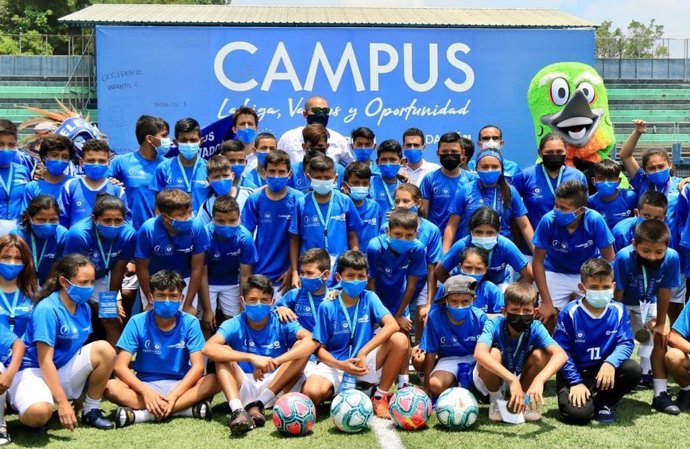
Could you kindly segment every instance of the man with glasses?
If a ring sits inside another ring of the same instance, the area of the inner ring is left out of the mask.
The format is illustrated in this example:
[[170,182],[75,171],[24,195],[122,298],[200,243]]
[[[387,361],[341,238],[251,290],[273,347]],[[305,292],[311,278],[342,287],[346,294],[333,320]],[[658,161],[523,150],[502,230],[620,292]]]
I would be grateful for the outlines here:
[[[302,133],[303,125],[284,132],[278,143],[278,148],[288,153],[292,165],[303,160],[304,154]],[[319,96],[315,96],[307,99],[303,113],[306,120],[307,124],[319,123],[327,127],[330,115],[332,111],[325,98]],[[329,146],[326,154],[336,162],[344,166],[355,160],[349,149],[349,145],[347,139],[339,133],[329,128]]]
[[[499,151],[497,152],[502,153],[502,149],[505,143],[500,129],[494,125],[487,125],[479,130],[477,143],[480,149],[481,150],[474,155],[475,157],[468,163],[468,167],[471,171],[476,169],[476,158],[481,151],[488,150]],[[504,165],[504,175],[509,182],[519,173],[520,169],[516,162],[509,160],[504,157],[503,161]]]

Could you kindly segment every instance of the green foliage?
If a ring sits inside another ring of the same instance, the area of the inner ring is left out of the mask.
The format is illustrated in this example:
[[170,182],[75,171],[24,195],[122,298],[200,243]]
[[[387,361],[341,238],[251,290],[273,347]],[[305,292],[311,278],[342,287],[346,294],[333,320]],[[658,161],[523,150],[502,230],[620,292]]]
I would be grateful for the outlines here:
[[620,28],[612,29],[612,21],[604,21],[596,31],[595,38],[596,57],[601,58],[659,58],[668,56],[668,48],[662,44],[662,40],[665,26],[657,24],[653,18],[648,26],[635,20],[631,21],[625,32]]

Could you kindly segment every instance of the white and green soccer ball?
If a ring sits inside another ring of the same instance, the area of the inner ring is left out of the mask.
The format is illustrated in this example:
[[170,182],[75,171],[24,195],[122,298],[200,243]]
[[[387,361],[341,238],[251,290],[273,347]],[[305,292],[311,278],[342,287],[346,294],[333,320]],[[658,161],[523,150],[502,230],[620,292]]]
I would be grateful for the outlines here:
[[332,402],[330,410],[330,415],[336,427],[340,430],[347,433],[355,433],[360,432],[368,428],[373,414],[373,408],[371,400],[367,395],[360,391],[352,389],[340,393]]
[[436,412],[438,420],[443,426],[453,429],[466,429],[471,427],[477,421],[479,410],[477,400],[471,392],[463,388],[455,387],[444,391],[439,397],[436,403]]

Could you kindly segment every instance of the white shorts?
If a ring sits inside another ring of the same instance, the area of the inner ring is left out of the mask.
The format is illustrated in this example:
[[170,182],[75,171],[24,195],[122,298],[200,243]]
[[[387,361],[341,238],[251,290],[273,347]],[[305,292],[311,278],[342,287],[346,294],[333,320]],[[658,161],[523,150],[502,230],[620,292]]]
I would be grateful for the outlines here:
[[[266,390],[278,371],[278,370],[265,375],[263,380],[259,381],[254,380],[253,373],[244,373],[244,378],[240,387],[239,393],[241,403],[245,406],[257,400],[261,394]],[[303,374],[291,389],[290,392],[300,392],[306,378]],[[271,408],[277,399],[283,395],[278,394],[273,398],[274,399],[263,405],[267,408]]]
[[[26,368],[16,374],[9,391],[9,397],[12,405],[22,416],[33,404],[42,403],[54,404],[53,396],[44,379],[40,368]],[[65,394],[69,400],[79,399],[86,384],[87,380],[93,369],[91,362],[91,343],[81,348],[67,364],[56,371]]]
[[580,275],[576,274],[566,274],[547,271],[545,273],[547,287],[554,307],[560,310],[564,308],[571,300],[571,295],[575,294],[578,299],[584,296],[579,290],[578,285],[580,282]]
[[209,285],[209,297],[211,309],[215,314],[218,305],[224,315],[230,317],[234,317],[240,313],[240,290],[239,285]]
[[423,288],[420,292],[417,298],[416,303],[417,307],[425,306],[427,302],[428,291],[428,287],[426,281]]
[[[319,363],[314,371],[310,373],[310,376],[314,375],[322,377],[330,381],[334,388],[334,392],[339,393],[340,387],[344,373],[344,371],[334,368],[324,363]],[[366,364],[367,365],[368,373],[363,376],[358,376],[356,380],[372,384],[376,384],[380,381],[382,368],[376,368],[376,360],[379,348],[376,348],[368,354]]]
[[178,380],[169,380],[160,380],[148,382],[142,382],[147,386],[162,395],[166,396],[182,381]]
[[[149,304],[148,297],[147,299],[142,290],[140,288],[141,305],[142,303],[142,310],[146,310]],[[182,292],[183,299],[185,297],[189,286],[190,278],[184,278],[186,285]],[[192,299],[192,306],[197,309],[198,294]],[[181,310],[184,303],[184,300],[180,302],[180,308]]]
[[680,279],[681,279],[681,283],[680,287],[675,288],[671,289],[671,294],[670,303],[685,304],[685,299],[687,290],[686,287],[686,276],[681,274]]
[[474,364],[472,375],[472,379],[475,388],[483,394],[488,396],[488,391],[482,380],[479,377],[476,362],[472,355],[466,356],[452,356],[440,358],[437,362],[431,373],[431,375],[438,371],[446,372],[451,374],[457,379],[458,364],[461,363],[470,364]]
[[[641,329],[643,329],[647,321],[643,320],[641,315],[640,306],[634,306],[626,305],[629,314],[631,327],[633,335]],[[650,338],[647,342],[643,343],[637,342],[639,344],[638,351],[638,356],[647,358],[651,357],[651,353],[653,349],[654,343],[653,338]],[[655,303],[648,313],[652,314],[650,319],[655,319],[657,314],[656,311],[656,305]]]

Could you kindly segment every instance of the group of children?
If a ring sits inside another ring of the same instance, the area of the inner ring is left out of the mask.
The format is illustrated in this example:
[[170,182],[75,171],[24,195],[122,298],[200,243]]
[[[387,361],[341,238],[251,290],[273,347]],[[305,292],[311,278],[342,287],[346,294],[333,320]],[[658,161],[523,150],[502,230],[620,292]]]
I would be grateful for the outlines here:
[[[441,136],[436,151],[440,166],[425,161],[425,134],[414,127],[403,132],[402,142],[392,139],[377,144],[373,131],[362,126],[351,133],[352,162],[343,167],[329,155],[329,130],[317,122],[303,128],[302,160],[294,163],[272,134],[260,133],[257,112],[241,106],[232,117],[238,140],[224,141],[219,153],[207,160],[200,158],[201,130],[194,118],[178,120],[173,130],[177,153],[172,158],[168,123],[158,117],[142,116],[136,124],[137,151],[111,158],[107,141],[92,139],[78,148],[65,136],[45,136],[39,146],[40,168],[31,173],[18,163],[16,127],[0,119],[0,212],[4,213],[0,243],[0,349],[5,373],[0,375],[0,445],[11,441],[4,424],[5,392],[24,425],[39,429],[51,418],[56,403],[61,424],[72,430],[78,423],[71,401],[83,397],[82,423],[104,429],[179,416],[212,419],[211,398],[222,390],[230,408],[229,428],[235,436],[265,424],[264,411],[282,393],[301,390],[318,405],[348,388],[370,389],[376,416],[388,419],[391,390],[410,384],[410,360],[425,390],[434,398],[456,384],[489,398],[489,419],[502,420],[498,400],[508,399],[508,409],[531,421],[539,420],[545,384],[555,373],[559,408],[564,422],[613,422],[615,405],[638,384],[654,386],[653,408],[673,415],[690,408],[690,313],[684,307],[688,271],[690,189],[670,173],[672,166],[665,151],[647,150],[640,166],[631,155],[646,125],[640,120],[619,154],[635,190],[622,189],[621,167],[614,161],[599,161],[587,175],[565,164],[566,143],[553,133],[541,138],[538,164],[520,171],[502,155],[503,137],[496,125],[481,128],[476,144],[452,131]],[[112,421],[99,408],[103,396],[118,406]],[[667,393],[668,374],[682,387],[675,400]],[[639,343],[640,364],[631,359],[635,338]],[[101,327],[105,341],[91,334]]]

